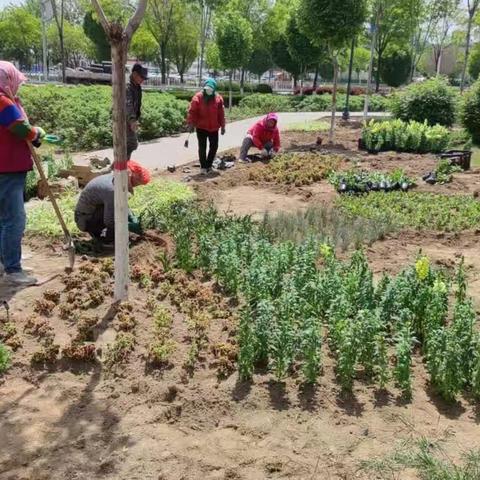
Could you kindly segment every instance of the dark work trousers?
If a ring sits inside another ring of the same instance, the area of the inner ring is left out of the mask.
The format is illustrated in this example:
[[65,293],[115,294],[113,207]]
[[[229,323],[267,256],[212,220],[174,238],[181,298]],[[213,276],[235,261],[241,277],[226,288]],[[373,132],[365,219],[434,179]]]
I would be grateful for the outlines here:
[[[201,168],[207,169],[211,169],[214,160],[216,156],[218,150],[219,138],[219,132],[210,132],[201,129],[197,129],[198,149]],[[209,142],[209,151],[207,157],[207,138]]]
[[137,132],[132,131],[128,125],[127,126],[127,160],[130,160],[131,158],[132,153],[138,148],[138,136]]
[[114,231],[111,229],[107,229],[104,237],[102,234],[106,228],[104,221],[104,210],[103,206],[98,206],[92,214],[88,215],[77,212],[75,212],[75,221],[79,229],[90,234],[95,239],[107,243],[113,242],[114,238]]

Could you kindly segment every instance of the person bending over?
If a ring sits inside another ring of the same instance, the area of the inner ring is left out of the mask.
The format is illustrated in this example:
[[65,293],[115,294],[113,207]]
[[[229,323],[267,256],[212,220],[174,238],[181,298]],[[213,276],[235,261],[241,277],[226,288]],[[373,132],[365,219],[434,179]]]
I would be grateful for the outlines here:
[[[97,177],[90,181],[83,190],[79,198],[75,211],[75,222],[80,231],[89,233],[93,239],[105,244],[111,244],[114,240],[115,227],[114,218],[114,173],[109,173]],[[133,194],[133,189],[138,186],[149,184],[151,177],[149,171],[144,168],[137,163],[130,160],[127,164],[129,180],[129,191]],[[140,234],[141,230],[139,222],[129,210],[128,222],[129,232]]]
[[276,113],[271,113],[256,123],[248,130],[247,135],[243,141],[240,154],[240,160],[244,162],[251,162],[248,158],[248,151],[254,146],[261,151],[261,157],[265,159],[271,159],[280,149],[280,136],[278,126],[278,117]]

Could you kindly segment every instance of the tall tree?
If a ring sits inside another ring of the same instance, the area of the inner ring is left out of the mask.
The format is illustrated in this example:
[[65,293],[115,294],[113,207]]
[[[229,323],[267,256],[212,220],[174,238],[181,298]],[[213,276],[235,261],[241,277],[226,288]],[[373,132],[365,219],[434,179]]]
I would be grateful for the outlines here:
[[462,72],[461,84],[460,89],[462,93],[465,87],[467,70],[471,44],[471,38],[473,23],[479,7],[480,5],[480,0],[466,0],[468,16],[467,28],[465,44],[465,54],[463,67]]
[[146,19],[146,24],[148,28],[157,42],[159,47],[159,57],[158,62],[160,67],[162,80],[163,84],[167,83],[168,71],[169,69],[168,62],[175,26],[178,20],[179,4],[179,0],[150,0],[147,11]]
[[250,23],[238,13],[233,11],[229,11],[223,15],[218,17],[216,25],[216,40],[219,50],[220,61],[224,67],[229,70],[229,107],[231,110],[232,104],[232,81],[233,71],[247,64],[253,49],[253,33]]
[[138,61],[149,62],[155,62],[158,58],[158,44],[156,40],[153,36],[149,29],[143,24],[136,32],[132,39],[130,47],[130,53],[135,56]]
[[18,61],[22,67],[30,68],[36,55],[40,52],[41,46],[41,26],[39,18],[35,16],[24,7],[16,7],[10,6],[0,13],[0,54],[3,59],[14,60]]
[[128,179],[126,161],[127,156],[126,135],[126,84],[125,67],[129,45],[145,14],[148,0],[140,0],[137,9],[124,29],[122,21],[109,21],[97,0],[91,0],[112,47],[113,123],[113,129],[115,205],[115,282],[114,297],[115,301],[122,301],[128,297],[129,277],[129,261],[128,212]]
[[62,69],[62,82],[65,83],[66,81],[66,60],[65,49],[64,32],[65,10],[65,0],[50,0],[51,2],[53,14],[57,28],[58,32],[60,48],[61,63]]
[[374,27],[376,35],[375,48],[377,61],[376,62],[376,91],[378,91],[380,86],[380,74],[383,56],[387,48],[393,43],[400,45],[404,45],[411,39],[412,31],[412,3],[417,0],[374,0],[373,7],[373,15]]
[[[67,65],[75,68],[80,66],[80,61],[85,58],[89,58],[94,49],[92,42],[90,40],[85,34],[81,26],[73,25],[69,22],[65,22],[64,27],[64,53]],[[48,42],[50,46],[51,57],[55,63],[61,60],[61,48],[58,33],[55,26],[51,25],[48,31]]]
[[259,81],[262,75],[273,66],[273,63],[270,49],[266,47],[258,47],[253,50],[250,60],[246,66],[246,68],[249,72],[259,77]]
[[299,23],[304,32],[319,46],[324,42],[332,59],[334,67],[334,83],[332,99],[332,110],[329,140],[332,144],[334,140],[338,75],[338,58],[341,51],[346,48],[359,33],[366,18],[366,0],[344,0],[340,3],[336,0],[301,0],[299,12]]
[[171,58],[175,65],[180,76],[181,83],[184,83],[184,75],[189,69],[197,57],[199,49],[198,49],[200,29],[199,30],[200,16],[198,10],[184,4],[182,4],[180,13],[178,16],[176,25],[173,34],[171,49]]
[[294,87],[298,86],[297,85],[298,79],[301,73],[301,65],[299,61],[291,55],[288,49],[288,46],[285,35],[282,35],[272,42],[271,51],[272,49],[272,57],[274,62],[276,66],[284,70],[289,73],[292,77],[294,82]]
[[111,48],[104,30],[100,23],[96,19],[92,11],[86,11],[83,22],[83,29],[88,38],[90,39],[94,47],[94,58],[98,61],[103,61],[111,58]]
[[452,38],[452,30],[455,26],[458,14],[459,0],[437,0],[438,4],[438,19],[432,30],[432,33],[430,41],[432,46],[435,65],[435,70],[438,77],[441,72],[442,60],[444,51],[449,45]]
[[311,39],[300,30],[298,23],[298,16],[295,11],[291,16],[287,25],[286,36],[288,50],[291,56],[299,62],[302,76],[301,83],[301,93],[303,93],[303,79],[304,77],[312,66],[318,67],[322,56],[325,54],[325,50],[311,41]]

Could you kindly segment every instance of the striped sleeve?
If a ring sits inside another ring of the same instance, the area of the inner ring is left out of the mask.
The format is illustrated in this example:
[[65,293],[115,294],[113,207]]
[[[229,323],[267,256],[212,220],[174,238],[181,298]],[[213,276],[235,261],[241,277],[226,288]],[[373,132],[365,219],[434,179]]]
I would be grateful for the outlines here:
[[18,137],[29,141],[33,141],[37,138],[38,134],[36,129],[30,125],[28,121],[24,119],[22,113],[16,104],[10,99],[4,95],[0,95],[0,126],[7,128],[11,133]]

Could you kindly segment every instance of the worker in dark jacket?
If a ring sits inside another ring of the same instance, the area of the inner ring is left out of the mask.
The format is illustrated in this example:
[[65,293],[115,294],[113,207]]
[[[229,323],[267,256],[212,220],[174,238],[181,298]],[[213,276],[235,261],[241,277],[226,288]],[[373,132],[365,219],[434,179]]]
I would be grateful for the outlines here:
[[31,126],[27,116],[17,96],[20,85],[26,81],[26,77],[10,62],[0,61],[0,276],[5,278],[11,284],[27,286],[36,284],[37,280],[33,277],[29,276],[21,264],[22,252],[21,245],[25,227],[26,216],[24,205],[24,191],[27,172],[32,170],[33,164],[30,149],[27,142],[31,142],[36,147],[40,146],[40,141],[45,134],[42,128]]
[[135,151],[138,147],[138,134],[139,122],[141,114],[142,98],[142,90],[141,86],[148,77],[148,70],[141,65],[137,63],[133,67],[126,93],[127,117],[127,159],[129,160],[133,151]]
[[[114,204],[114,174],[111,173],[99,176],[89,182],[80,195],[75,211],[75,221],[78,227],[81,231],[89,233],[93,238],[106,244],[113,242],[114,238],[115,225]],[[127,166],[129,178],[129,191],[133,194],[133,189],[138,186],[148,184],[151,178],[150,173],[143,167],[132,161],[128,161]],[[129,231],[138,234],[142,233],[139,222],[130,211],[129,213]]]

